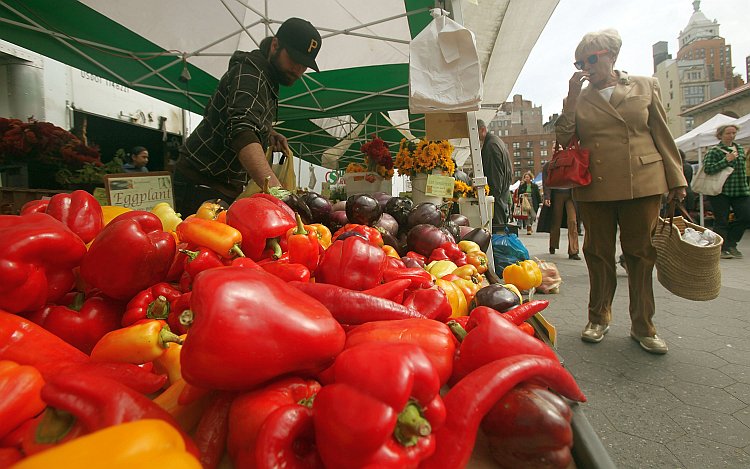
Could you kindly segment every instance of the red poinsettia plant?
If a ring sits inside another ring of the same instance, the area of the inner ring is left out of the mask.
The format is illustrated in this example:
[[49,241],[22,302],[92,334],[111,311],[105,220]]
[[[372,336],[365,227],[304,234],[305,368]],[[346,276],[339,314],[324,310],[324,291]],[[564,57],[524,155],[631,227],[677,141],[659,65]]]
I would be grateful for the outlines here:
[[16,119],[0,118],[0,163],[17,160],[24,161],[32,160],[64,167],[82,168],[85,163],[102,166],[99,150],[96,146],[87,146],[77,137],[73,134],[48,122],[41,122],[33,120],[26,122]]

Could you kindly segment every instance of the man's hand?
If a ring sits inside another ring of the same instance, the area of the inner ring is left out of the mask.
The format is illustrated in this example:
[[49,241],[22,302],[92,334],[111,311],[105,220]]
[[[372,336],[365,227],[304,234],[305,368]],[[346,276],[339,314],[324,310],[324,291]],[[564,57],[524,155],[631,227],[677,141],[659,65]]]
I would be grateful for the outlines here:
[[269,135],[269,144],[271,148],[275,151],[283,152],[286,154],[291,153],[288,144],[287,138],[281,134],[272,129]]

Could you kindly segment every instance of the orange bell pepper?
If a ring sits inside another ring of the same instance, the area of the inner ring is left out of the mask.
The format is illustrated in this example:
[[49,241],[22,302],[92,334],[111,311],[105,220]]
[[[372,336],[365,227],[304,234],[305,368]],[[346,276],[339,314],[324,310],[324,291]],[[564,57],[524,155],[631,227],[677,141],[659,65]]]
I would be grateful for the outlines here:
[[395,248],[389,245],[384,245],[383,248],[387,256],[393,257],[399,259],[401,258]]
[[20,424],[36,415],[47,406],[42,400],[40,394],[44,381],[39,371],[34,366],[21,365],[9,360],[1,360],[0,365],[0,407],[0,440]]
[[171,332],[165,321],[159,320],[146,320],[130,326],[112,331],[103,336],[94,347],[91,353],[91,361],[123,362],[137,364],[141,364],[154,361],[167,351],[167,344],[171,342],[182,343],[180,337]]
[[322,224],[318,223],[315,223],[310,225],[316,232],[319,241],[322,247],[326,249],[331,245],[332,241],[332,234],[329,228]]
[[[153,361],[155,371],[160,374],[167,374],[170,384],[173,384],[182,378],[180,363],[180,355],[182,346],[180,343],[172,342],[168,342],[166,345],[167,347],[165,351]],[[186,338],[186,334],[179,336],[182,341]]]
[[471,303],[477,293],[481,287],[481,285],[473,282],[471,280],[462,278],[454,274],[448,274],[441,278],[447,280],[451,282],[459,288],[464,295],[466,299],[467,303]]
[[216,220],[221,212],[225,212],[226,208],[219,203],[214,201],[204,201],[195,213],[195,217],[203,219],[212,220]]
[[477,268],[478,273],[483,274],[488,270],[488,260],[487,256],[484,252],[480,251],[471,251],[466,254],[467,263],[472,265]]
[[204,219],[195,217],[189,217],[177,226],[176,232],[181,241],[194,244],[198,246],[208,248],[226,258],[231,258],[236,256],[245,257],[240,247],[242,240],[242,235],[238,230],[226,224],[217,221]]
[[161,420],[147,419],[113,426],[81,437],[22,460],[13,468],[18,469],[45,469],[53,467],[61,469],[104,467],[111,469],[131,469],[135,467],[142,469],[201,469],[201,465],[195,457],[187,452],[183,438],[173,426]]
[[447,280],[441,278],[436,280],[436,285],[444,290],[451,306],[452,312],[451,318],[468,315],[468,303],[466,297],[463,292],[459,287],[459,286],[448,280]]
[[188,403],[180,403],[179,398],[188,384],[182,378],[173,383],[152,401],[161,407],[173,416],[183,430],[190,433],[198,424],[202,415],[210,400],[210,394],[206,394],[201,398]]

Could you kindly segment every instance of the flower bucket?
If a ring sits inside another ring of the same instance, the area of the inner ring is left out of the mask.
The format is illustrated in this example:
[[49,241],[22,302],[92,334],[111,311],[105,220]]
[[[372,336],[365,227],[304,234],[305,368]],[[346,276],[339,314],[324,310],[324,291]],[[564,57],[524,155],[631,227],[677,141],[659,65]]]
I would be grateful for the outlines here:
[[440,206],[443,202],[443,198],[436,196],[429,196],[425,195],[428,175],[424,173],[419,173],[411,178],[412,192],[412,200],[415,205],[426,202],[430,202]]
[[374,172],[359,172],[355,173],[345,173],[344,178],[347,196],[364,193],[369,194],[377,192],[384,192],[388,194],[392,194],[392,184],[390,179],[385,179]]
[[[479,202],[478,198],[471,197],[463,198],[464,197],[458,199],[459,209],[459,214],[466,216],[469,220],[469,225],[474,228],[483,227],[481,221]],[[485,196],[489,219],[489,226],[491,226],[494,206],[494,196]]]

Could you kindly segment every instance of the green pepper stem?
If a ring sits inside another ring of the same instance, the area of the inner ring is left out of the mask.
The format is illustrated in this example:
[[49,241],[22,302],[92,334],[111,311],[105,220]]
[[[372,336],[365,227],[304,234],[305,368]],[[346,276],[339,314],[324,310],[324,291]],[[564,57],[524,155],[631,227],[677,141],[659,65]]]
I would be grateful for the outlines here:
[[263,186],[261,192],[265,194],[269,194],[270,193],[269,188],[271,176],[266,176],[264,179]]
[[85,294],[82,292],[78,292],[74,297],[73,302],[67,307],[70,309],[74,311],[80,312],[85,301]]
[[199,251],[194,251],[186,249],[180,249],[179,252],[184,253],[191,261],[195,259],[199,253]]
[[268,238],[266,241],[266,247],[272,250],[273,252],[272,256],[274,260],[278,260],[282,256],[283,252],[280,246],[277,238]]
[[447,323],[447,325],[453,334],[459,342],[462,342],[468,333],[464,327],[460,325],[457,321],[452,320]]
[[147,309],[147,318],[152,319],[166,319],[169,315],[170,306],[168,302],[166,297],[159,295],[154,301],[150,303]]
[[163,348],[167,348],[169,343],[176,343],[182,345],[183,341],[179,336],[171,332],[170,327],[165,325],[159,332],[159,343]]
[[49,406],[44,412],[41,420],[36,429],[34,438],[37,443],[44,444],[53,444],[62,440],[69,432],[77,420],[75,416],[65,411],[53,408]]
[[394,436],[398,442],[407,447],[416,445],[421,437],[429,436],[431,432],[431,426],[429,422],[422,414],[421,408],[416,402],[412,400],[406,406],[398,416],[397,423],[394,432]]
[[306,235],[309,233],[308,232],[305,228],[303,222],[299,213],[295,212],[296,221],[297,223],[297,227],[293,234],[298,235]]
[[237,257],[246,257],[238,244],[235,244],[230,250],[230,255],[232,254],[236,254]]

